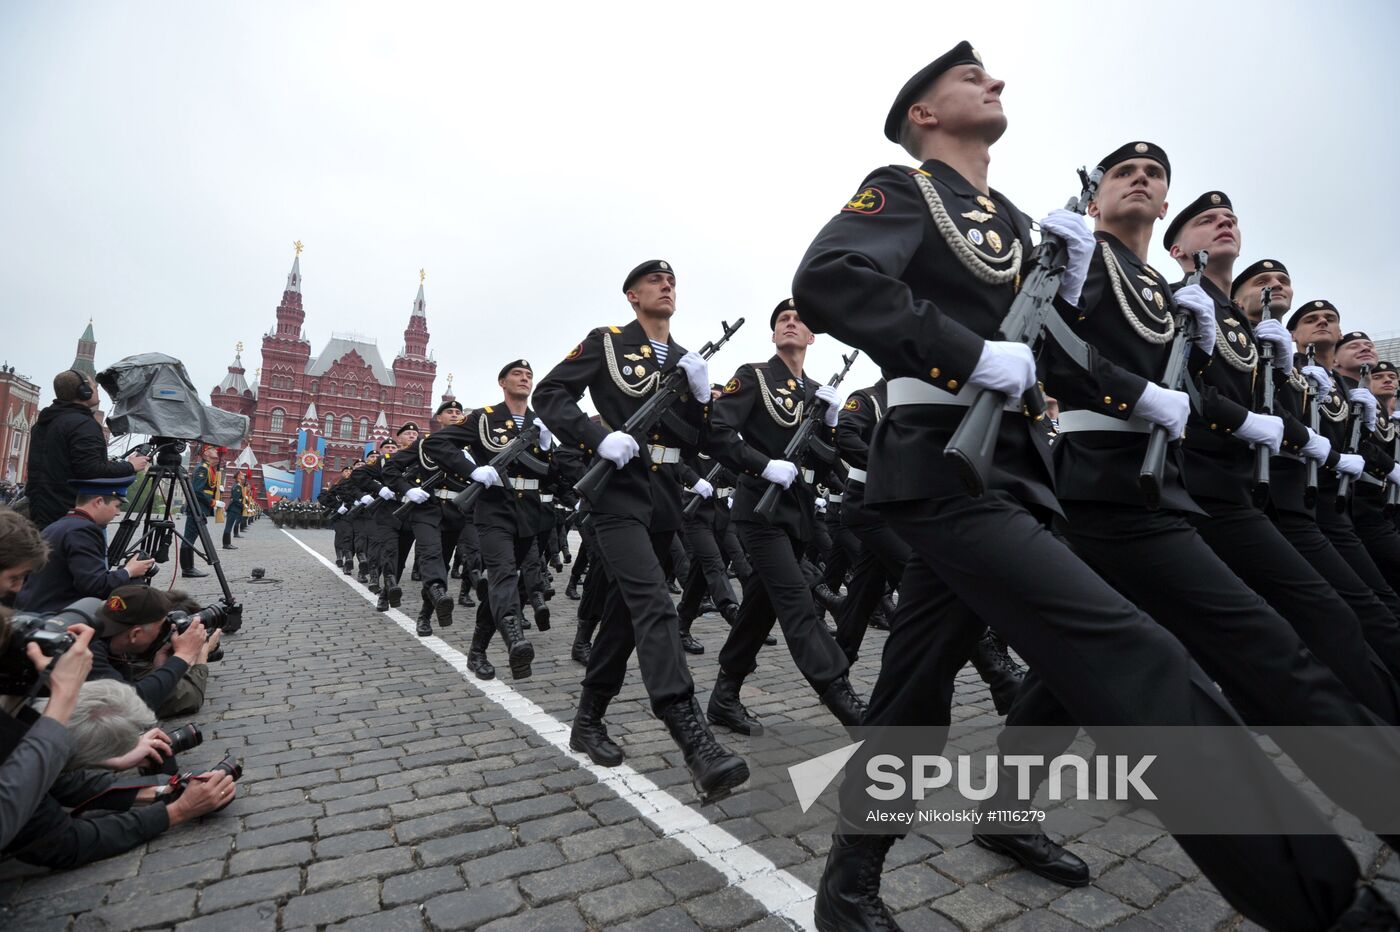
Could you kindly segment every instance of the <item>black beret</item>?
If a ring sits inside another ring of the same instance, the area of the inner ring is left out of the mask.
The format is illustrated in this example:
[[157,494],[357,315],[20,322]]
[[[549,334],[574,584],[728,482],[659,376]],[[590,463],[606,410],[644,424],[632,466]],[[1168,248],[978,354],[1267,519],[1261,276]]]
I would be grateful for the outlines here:
[[1379,361],[1372,369],[1370,374],[1374,375],[1385,372],[1390,372],[1395,373],[1399,370],[1389,361]]
[[787,298],[777,304],[770,315],[770,330],[776,330],[776,320],[781,313],[786,310],[796,310],[794,298]]
[[130,584],[115,588],[95,614],[98,637],[109,638],[119,634],[133,626],[143,625],[163,619],[171,609],[171,604],[164,592],[143,584]]
[[1293,331],[1302,317],[1309,313],[1320,310],[1331,310],[1340,317],[1340,313],[1330,301],[1324,300],[1314,300],[1305,302],[1294,310],[1286,322],[1287,330]]
[[1286,275],[1290,274],[1281,261],[1274,259],[1263,259],[1250,265],[1233,280],[1230,293],[1232,298],[1237,294],[1242,286],[1250,279],[1257,275],[1268,272],[1281,272]]
[[1339,348],[1349,342],[1362,340],[1370,342],[1371,338],[1366,333],[1358,331],[1354,331],[1343,334],[1336,346]]
[[403,424],[396,433],[396,435],[401,435],[408,431],[420,431],[420,428],[415,423],[410,421]]
[[533,370],[527,360],[523,359],[516,359],[504,365],[498,374],[498,381],[505,378],[510,371],[515,368],[522,368],[528,370],[533,376]]
[[909,107],[918,100],[941,75],[955,66],[967,64],[982,65],[981,56],[968,41],[962,41],[912,76],[903,86],[891,106],[886,118],[884,130],[886,138],[898,144],[900,131],[907,116]]
[[1117,164],[1134,159],[1141,158],[1150,159],[1159,163],[1165,171],[1166,177],[1169,185],[1171,176],[1171,168],[1169,160],[1164,150],[1159,146],[1153,143],[1142,141],[1128,142],[1099,161],[1098,167],[1106,173],[1110,169]]
[[1233,209],[1229,196],[1219,191],[1208,191],[1197,198],[1178,213],[1168,226],[1163,241],[1164,248],[1169,250],[1174,243],[1181,228],[1192,218],[1211,209],[1222,208]]
[[397,446],[397,440],[393,438],[385,438],[379,442],[377,449],[382,449],[388,445],[393,445]]
[[656,272],[665,272],[674,276],[674,269],[666,260],[654,259],[642,263],[630,271],[624,281],[622,289],[624,293],[629,290],[632,284],[640,277]]
[[435,416],[440,414],[447,410],[452,410],[461,411],[462,407],[461,403],[454,399],[443,401],[434,412]]

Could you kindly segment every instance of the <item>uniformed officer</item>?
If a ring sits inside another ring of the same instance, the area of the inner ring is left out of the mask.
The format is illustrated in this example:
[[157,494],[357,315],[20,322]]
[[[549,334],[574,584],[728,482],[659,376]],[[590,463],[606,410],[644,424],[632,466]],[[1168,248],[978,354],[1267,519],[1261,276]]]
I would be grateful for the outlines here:
[[[358,503],[364,507],[357,514],[356,535],[365,535],[367,560],[361,567],[360,582],[367,582],[370,592],[379,593],[386,568],[392,576],[397,562],[392,556],[386,562],[385,551],[386,535],[376,515],[381,505],[375,504],[384,488],[382,478],[383,464],[398,451],[398,442],[393,438],[384,438],[373,453],[368,457],[365,468],[361,471],[358,486],[361,493]],[[395,550],[397,546],[396,532],[393,539]],[[370,579],[365,579],[366,566]]]
[[[1164,724],[1235,725],[1240,720],[1179,642],[1097,576],[1041,524],[1040,515],[1059,510],[1049,484],[1048,451],[1032,422],[1020,415],[1019,397],[1037,382],[1036,364],[1027,346],[993,338],[1016,294],[1030,244],[1030,220],[987,183],[990,147],[1007,127],[1000,96],[1005,84],[987,74],[971,45],[964,41],[915,75],[898,95],[886,121],[886,135],[923,162],[918,170],[890,166],[873,172],[810,247],[794,280],[795,298],[810,326],[868,352],[889,379],[889,411],[872,436],[866,499],[912,549],[918,572],[907,572],[866,724],[870,736],[850,761],[848,774],[862,774],[870,756],[886,745],[884,725],[948,724],[954,675],[967,659],[985,618],[996,618],[1003,634],[1077,721],[1087,726]],[[1329,926],[1349,909],[1390,912],[1371,891],[1358,896],[1356,860],[1317,814],[1316,833],[1305,836],[1178,836],[1178,841],[1233,905],[1264,926]],[[1218,749],[1240,780],[1223,783],[1188,761],[1158,759],[1157,804],[1170,831],[1177,802],[1201,812],[1263,813],[1264,799],[1284,800],[1301,814],[1316,815],[1256,747],[1242,740]],[[849,824],[835,835],[816,901],[818,929],[884,929],[895,923],[879,898],[877,873],[893,837],[858,835]],[[944,450],[974,394],[970,387],[1015,399],[1002,416],[988,489],[970,498]],[[1079,217],[1057,211],[1040,224],[1067,244],[1059,298],[1076,305],[1095,245]],[[849,778],[842,784],[843,811],[863,810],[863,780]]]
[[[704,647],[690,632],[706,594],[730,627],[738,621],[739,602],[729,581],[716,530],[721,508],[728,515],[729,499],[736,481],[731,471],[703,454],[683,463],[682,475],[693,497],[699,500],[693,507],[688,500],[684,517],[684,534],[692,556],[677,609],[680,621],[683,649],[689,654],[703,654]],[[712,386],[712,399],[721,392]]]
[[339,479],[336,483],[324,489],[318,499],[319,503],[330,512],[334,535],[333,544],[336,555],[336,564],[346,576],[353,574],[354,558],[354,535],[352,522],[345,517],[358,496],[350,497],[352,473],[354,469],[364,463],[358,459],[340,469]]
[[[739,476],[731,515],[754,569],[734,626],[720,651],[718,676],[706,710],[710,722],[744,734],[758,734],[763,729],[738,698],[744,680],[755,668],[757,655],[776,618],[797,667],[822,702],[844,726],[860,725],[866,706],[853,690],[848,677],[849,661],[817,616],[811,589],[798,563],[814,524],[814,468],[827,469],[834,456],[835,426],[840,409],[835,388],[809,380],[803,368],[807,348],[816,340],[791,298],[784,298],[769,316],[776,354],[766,362],[741,365],[712,408],[709,453]],[[789,440],[815,402],[823,403],[822,424],[803,462],[794,463],[782,458]],[[771,522],[754,512],[770,483],[782,489]]]
[[[186,517],[179,553],[182,576],[188,578],[206,577],[208,573],[195,567],[194,560],[194,541],[201,539],[201,527],[207,525],[207,519],[214,515],[219,483],[217,469],[220,453],[218,446],[206,445],[199,452],[199,461],[194,467],[191,477],[194,500],[185,503]],[[207,544],[205,559],[212,559],[212,539]]]
[[[1392,589],[1400,592],[1400,535],[1383,512],[1385,486],[1400,477],[1400,470],[1396,467],[1393,425],[1367,384],[1362,383],[1361,366],[1379,370],[1381,364],[1372,341],[1364,332],[1356,331],[1342,336],[1335,355],[1336,368],[1352,402],[1360,405],[1363,415],[1362,443],[1357,450],[1365,459],[1365,468],[1357,480],[1350,501],[1350,517],[1357,534]],[[1380,370],[1382,379],[1394,380],[1394,369],[1386,363],[1387,368]]]
[[[381,479],[395,497],[380,507],[380,511],[396,511],[395,500],[407,501],[412,506],[406,515],[397,519],[412,542],[417,570],[414,578],[421,582],[421,603],[416,626],[417,635],[424,637],[431,635],[434,613],[441,628],[452,625],[453,598],[447,590],[447,570],[442,553],[442,509],[466,484],[447,473],[438,478],[439,485],[432,489],[421,487],[429,478],[440,472],[440,468],[423,441],[428,436],[415,433],[415,437],[384,463]],[[435,420],[442,429],[460,421],[460,411],[441,406]],[[385,610],[394,603],[391,596],[381,591],[378,609]],[[406,562],[407,544],[401,543],[399,562],[400,573]]]
[[[487,486],[475,503],[474,518],[477,527],[485,578],[478,592],[476,626],[468,656],[469,668],[481,679],[493,678],[494,670],[485,653],[493,633],[499,631],[505,643],[514,680],[531,676],[534,647],[523,635],[519,576],[538,535],[552,519],[540,506],[540,481],[548,475],[548,449],[552,438],[529,404],[534,372],[526,359],[517,359],[505,364],[497,374],[504,401],[475,409],[462,424],[436,432],[428,444],[429,453],[451,474]],[[540,428],[539,440],[502,475],[488,463],[530,425]],[[549,629],[548,612],[536,616],[542,631]]]
[[[697,451],[703,439],[710,395],[707,363],[698,353],[688,353],[671,338],[670,325],[676,307],[674,271],[665,260],[649,260],[627,274],[622,289],[637,319],[623,327],[594,328],[541,382],[534,393],[539,412],[564,443],[612,463],[616,469],[605,489],[586,505],[595,534],[596,556],[607,565],[611,581],[600,630],[591,651],[570,743],[600,765],[612,766],[622,762],[622,751],[608,736],[602,719],[608,704],[621,688],[628,659],[634,648],[652,707],[682,751],[701,800],[721,799],[749,778],[746,763],[717,744],[701,714],[681,647],[676,609],[667,588],[670,541],[682,525],[680,483],[675,467],[683,452]],[[690,391],[642,441],[619,428],[676,368],[683,369]],[[586,389],[601,419],[593,422],[577,404]]]

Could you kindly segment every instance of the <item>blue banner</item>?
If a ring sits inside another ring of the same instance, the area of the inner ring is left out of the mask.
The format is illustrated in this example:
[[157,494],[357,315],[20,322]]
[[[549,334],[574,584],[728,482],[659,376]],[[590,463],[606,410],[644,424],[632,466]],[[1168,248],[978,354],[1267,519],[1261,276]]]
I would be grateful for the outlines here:
[[311,478],[312,485],[309,497],[312,501],[318,499],[321,491],[324,474],[325,455],[327,442],[324,437],[317,437],[316,442],[316,449],[318,456],[317,466]]
[[264,489],[269,498],[290,498],[293,493],[296,475],[292,472],[265,465],[261,466]]

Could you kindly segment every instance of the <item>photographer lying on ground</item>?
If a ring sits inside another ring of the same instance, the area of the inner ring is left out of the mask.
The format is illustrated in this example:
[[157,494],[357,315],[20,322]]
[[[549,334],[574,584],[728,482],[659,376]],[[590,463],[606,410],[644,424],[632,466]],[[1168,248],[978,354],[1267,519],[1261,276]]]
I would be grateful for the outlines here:
[[68,483],[75,493],[75,505],[68,513],[43,529],[42,536],[49,548],[49,557],[42,569],[32,574],[15,601],[16,608],[31,612],[55,612],[82,598],[106,599],[116,588],[143,578],[154,566],[154,560],[134,556],[122,567],[110,570],[107,555],[106,527],[119,516],[130,478],[74,480]]
[[[209,637],[199,655],[179,679],[171,693],[156,709],[158,718],[165,720],[195,713],[201,708],[205,697],[208,678],[208,662],[221,659],[219,648],[222,630],[215,630]],[[113,666],[130,683],[141,681],[163,666],[174,653],[169,640],[160,645],[159,637],[155,643],[145,648],[139,657],[115,655],[111,658]],[[196,600],[181,590],[171,590],[166,593],[173,617],[178,618],[181,613],[190,618],[198,617],[205,611]],[[158,645],[158,649],[152,652],[151,647]]]
[[[146,706],[159,710],[174,696],[183,677],[192,666],[207,662],[210,647],[207,629],[201,624],[191,624],[183,631],[176,630],[166,618],[172,607],[166,595],[145,585],[129,585],[116,588],[97,613],[98,635],[92,642],[93,666],[90,679],[115,679],[130,683]],[[113,660],[117,657],[138,658],[147,655],[153,647],[160,650],[162,639],[168,636],[170,656],[140,679],[133,679]]]

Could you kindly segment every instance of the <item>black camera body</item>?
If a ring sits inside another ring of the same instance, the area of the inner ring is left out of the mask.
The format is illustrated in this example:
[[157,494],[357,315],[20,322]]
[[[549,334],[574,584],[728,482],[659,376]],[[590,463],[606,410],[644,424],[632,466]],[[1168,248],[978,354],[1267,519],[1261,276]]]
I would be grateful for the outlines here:
[[[183,633],[196,623],[202,624],[210,636],[217,631],[224,630],[229,617],[228,609],[224,605],[215,604],[203,608],[193,614],[180,610],[175,610],[168,613],[165,619],[167,623],[147,650],[146,657],[154,657],[157,652],[167,644],[175,633]],[[222,659],[224,649],[220,646],[210,653],[208,660],[214,662]]]
[[[38,680],[38,672],[27,655],[27,644],[37,644],[46,657],[56,659],[74,644],[74,637],[67,632],[68,625],[85,624],[96,627],[95,616],[103,601],[95,598],[84,598],[55,613],[15,613],[10,617],[7,647],[0,657],[0,695],[29,695]],[[48,695],[44,688],[34,694],[42,696]]]

